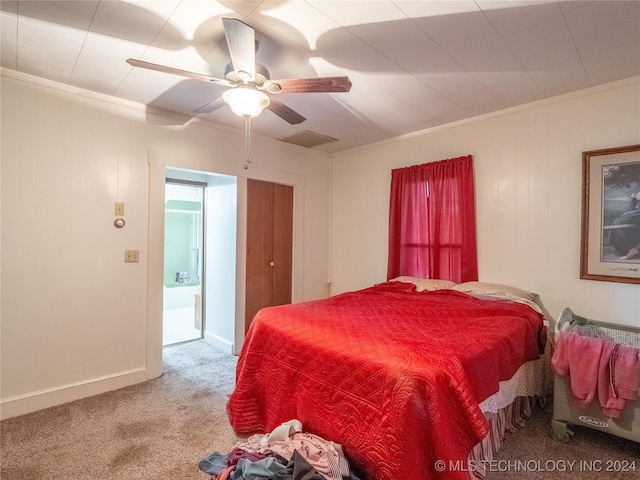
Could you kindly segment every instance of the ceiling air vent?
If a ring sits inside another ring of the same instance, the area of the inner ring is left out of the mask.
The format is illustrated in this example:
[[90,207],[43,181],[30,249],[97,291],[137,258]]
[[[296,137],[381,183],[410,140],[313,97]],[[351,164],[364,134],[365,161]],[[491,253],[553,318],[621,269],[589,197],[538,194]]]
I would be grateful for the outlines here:
[[309,148],[315,147],[321,145],[328,143],[337,141],[337,139],[324,135],[314,132],[305,130],[305,131],[286,137],[278,139],[280,141],[304,147]]

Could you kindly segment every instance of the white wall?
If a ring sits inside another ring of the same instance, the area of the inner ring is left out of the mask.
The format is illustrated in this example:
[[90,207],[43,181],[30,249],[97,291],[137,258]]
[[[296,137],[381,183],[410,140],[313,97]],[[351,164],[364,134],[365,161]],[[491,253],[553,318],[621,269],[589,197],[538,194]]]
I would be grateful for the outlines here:
[[237,211],[237,181],[217,182],[210,181],[207,190],[207,206],[205,210],[207,217],[207,227],[205,257],[205,285],[206,291],[204,308],[205,314],[205,338],[212,343],[227,351],[232,352],[234,348],[235,338],[235,317],[236,279]]
[[332,233],[331,294],[368,286],[386,280],[390,169],[470,154],[474,157],[480,280],[508,284],[539,293],[543,303],[555,319],[566,305],[583,316],[640,327],[640,285],[584,280],[579,279],[581,202],[581,168],[583,151],[636,144],[640,144],[640,79],[617,83],[459,123],[396,140],[334,155],[332,170]]
[[[142,106],[5,70],[2,74],[1,275],[1,405],[4,418],[144,380],[161,374],[163,209],[165,168],[170,166],[238,176],[238,251],[243,252],[244,217],[242,212],[247,176],[295,185],[295,201],[294,288],[296,301],[319,298],[327,294],[329,156],[256,136],[252,137],[252,165],[243,170],[244,132],[220,128],[200,121],[187,123],[158,112],[145,112]],[[113,227],[115,201],[124,201],[126,226],[120,230]],[[124,249],[140,249],[140,263],[124,264]],[[244,299],[244,276],[239,273],[235,283],[239,298]],[[235,313],[243,323],[244,311]],[[237,266],[245,261],[239,253]]]

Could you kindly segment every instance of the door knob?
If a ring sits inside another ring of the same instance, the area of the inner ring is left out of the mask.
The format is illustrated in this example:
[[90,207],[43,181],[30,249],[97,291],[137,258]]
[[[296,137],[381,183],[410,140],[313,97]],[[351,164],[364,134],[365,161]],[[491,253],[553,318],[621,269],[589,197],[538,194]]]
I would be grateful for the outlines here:
[[270,261],[269,264],[269,266],[274,267],[275,265],[276,264],[272,261]]

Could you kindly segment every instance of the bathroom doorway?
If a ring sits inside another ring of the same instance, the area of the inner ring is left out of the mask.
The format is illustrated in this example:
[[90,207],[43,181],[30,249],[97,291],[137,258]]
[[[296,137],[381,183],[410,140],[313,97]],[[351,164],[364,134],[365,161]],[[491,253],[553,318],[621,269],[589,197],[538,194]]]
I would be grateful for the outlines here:
[[204,246],[205,191],[206,183],[180,180],[167,178],[165,188],[165,226],[164,249],[163,306],[163,346],[170,345],[203,338],[204,326],[203,278]]

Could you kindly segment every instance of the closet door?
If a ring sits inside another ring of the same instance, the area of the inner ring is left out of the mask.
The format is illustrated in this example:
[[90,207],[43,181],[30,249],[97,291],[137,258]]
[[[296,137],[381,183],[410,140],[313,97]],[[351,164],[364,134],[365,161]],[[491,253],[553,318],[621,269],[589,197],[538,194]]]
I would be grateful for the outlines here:
[[293,187],[262,181],[247,179],[247,261],[246,282],[245,333],[255,314],[263,307],[291,303],[292,273],[293,200]]

